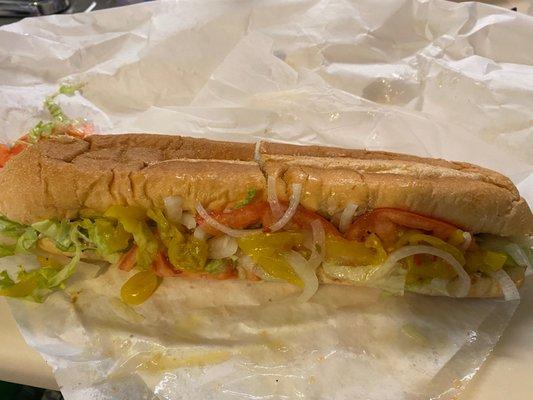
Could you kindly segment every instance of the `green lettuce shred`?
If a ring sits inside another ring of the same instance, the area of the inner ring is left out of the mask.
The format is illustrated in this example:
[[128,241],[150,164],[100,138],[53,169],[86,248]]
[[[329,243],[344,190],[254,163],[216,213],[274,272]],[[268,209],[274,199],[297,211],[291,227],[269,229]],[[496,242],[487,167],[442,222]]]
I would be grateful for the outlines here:
[[39,232],[44,237],[53,240],[57,248],[62,251],[70,252],[75,250],[75,245],[71,238],[72,224],[66,220],[60,221],[53,219],[42,221],[32,224],[32,228]]
[[226,261],[222,259],[216,259],[212,260],[209,260],[206,265],[205,267],[205,271],[211,274],[216,274],[221,273],[225,271],[225,267]]
[[[20,265],[16,280],[11,279],[6,271],[0,272],[0,295],[11,297],[25,298],[25,299],[37,302],[43,302],[48,295],[56,290],[63,289],[66,281],[75,271],[81,257],[83,246],[80,240],[83,235],[80,231],[79,222],[69,224],[68,239],[71,244],[68,248],[72,250],[74,254],[70,261],[64,266],[60,268],[48,267],[42,267],[28,271]],[[38,239],[37,230],[28,227],[16,243],[27,251]],[[44,230],[49,233],[54,231],[53,224],[48,224],[48,229]],[[61,246],[64,246],[67,241],[60,233],[59,237],[62,241]],[[56,229],[58,224],[54,224]]]
[[6,270],[0,272],[0,289],[1,289],[14,285],[15,283],[11,278],[7,272]]
[[0,244],[0,258],[13,255],[15,254],[15,245]]
[[88,241],[93,244],[94,244],[98,253],[105,258],[111,257],[125,250],[129,247],[132,236],[130,233],[126,232],[121,224],[116,221],[102,218],[96,218],[94,221],[89,219],[82,219],[81,226],[88,232]]
[[27,228],[22,235],[20,235],[17,241],[15,248],[15,254],[26,254],[30,252],[35,246],[37,242],[38,238],[38,233],[35,229],[31,228]]
[[38,234],[34,229],[10,220],[4,217],[0,217],[0,235],[9,238],[16,240],[16,243],[10,243],[8,244],[4,243],[0,244],[0,257],[4,257],[16,254],[28,254],[34,247],[38,238]]
[[530,265],[533,265],[533,247],[522,242],[521,237],[511,238],[500,237],[488,234],[476,235],[476,242],[483,250],[494,251],[506,254],[507,255],[507,259],[503,268],[513,268],[519,266],[509,251],[509,245],[518,246],[522,251],[524,255],[528,260]]
[[0,235],[10,237],[15,237],[17,238],[24,233],[27,228],[27,226],[17,223],[6,218],[0,216]]
[[51,136],[55,130],[69,124],[76,123],[77,121],[70,119],[64,112],[61,107],[57,104],[56,99],[59,95],[73,96],[75,92],[81,89],[85,85],[82,83],[75,84],[63,84],[56,93],[46,97],[43,103],[45,108],[49,113],[53,121],[39,121],[28,133],[28,137],[31,143],[35,143],[42,138]]
[[257,193],[257,189],[253,188],[255,189],[252,189],[248,190],[246,197],[242,200],[237,203],[234,207],[234,209],[239,209],[244,207],[252,202],[252,201],[255,197]]

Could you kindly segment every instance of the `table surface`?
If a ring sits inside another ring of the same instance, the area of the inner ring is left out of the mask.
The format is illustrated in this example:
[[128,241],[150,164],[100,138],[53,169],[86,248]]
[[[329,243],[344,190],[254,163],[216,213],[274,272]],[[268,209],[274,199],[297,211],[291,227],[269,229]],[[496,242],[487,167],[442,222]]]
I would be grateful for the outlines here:
[[[533,301],[533,274],[526,278],[526,283],[521,291],[522,300],[506,331],[490,357],[467,387],[465,391],[457,400],[521,400],[529,398],[533,390],[532,367],[533,369],[533,315],[531,308]],[[3,322],[0,326],[0,379],[34,386],[57,389],[57,385],[54,379],[51,368],[47,365],[39,354],[25,343],[4,299],[0,299],[0,318]]]

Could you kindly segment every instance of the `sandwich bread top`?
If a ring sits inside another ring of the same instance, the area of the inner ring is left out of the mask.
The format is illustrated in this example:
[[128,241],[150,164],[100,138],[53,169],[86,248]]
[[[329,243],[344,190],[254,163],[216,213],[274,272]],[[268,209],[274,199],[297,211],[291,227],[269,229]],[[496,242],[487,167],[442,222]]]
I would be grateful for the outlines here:
[[341,212],[350,201],[358,205],[357,214],[383,207],[399,208],[444,220],[475,233],[481,232],[502,235],[533,234],[533,216],[527,204],[509,179],[499,173],[470,164],[392,153],[313,146],[300,146],[263,142],[258,146],[252,143],[223,142],[185,137],[148,134],[123,134],[119,135],[96,135],[81,139],[66,136],[40,141],[9,161],[0,172],[0,213],[10,219],[26,224],[50,218],[75,218],[83,208],[103,212],[111,205],[136,205],[144,207],[162,207],[166,196],[182,196],[184,210],[193,212],[198,201],[209,210],[223,210],[242,200],[251,189],[255,190],[255,199],[267,199],[267,176],[275,176],[278,198],[288,200],[293,182],[302,184],[301,206],[330,216]]

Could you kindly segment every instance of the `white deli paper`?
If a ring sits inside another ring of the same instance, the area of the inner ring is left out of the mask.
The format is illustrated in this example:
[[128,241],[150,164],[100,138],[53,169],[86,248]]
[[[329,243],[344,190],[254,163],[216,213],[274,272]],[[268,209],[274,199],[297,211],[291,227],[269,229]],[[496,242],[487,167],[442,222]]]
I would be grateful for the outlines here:
[[[396,151],[473,162],[510,175],[531,205],[533,192],[533,17],[477,3],[458,4],[439,1],[390,0],[376,1],[251,1],[247,2],[156,2],[92,13],[28,19],[0,29],[0,134],[5,143],[14,140],[44,117],[41,101],[64,81],[86,82],[82,95],[59,99],[67,115],[86,118],[102,132],[155,132],[244,141],[271,140]],[[149,302],[132,309],[119,301],[119,289],[128,274],[112,269],[102,273],[89,265],[81,265],[67,292],[54,294],[42,305],[10,300],[12,310],[28,343],[40,351],[52,367],[66,400],[111,399],[384,399],[453,398],[469,380],[495,345],[517,304],[491,300],[460,300],[412,296],[384,298],[377,290],[324,286],[308,304],[296,303],[294,288],[284,284],[233,282],[202,282],[167,278]],[[21,260],[1,259],[1,267],[14,268]]]

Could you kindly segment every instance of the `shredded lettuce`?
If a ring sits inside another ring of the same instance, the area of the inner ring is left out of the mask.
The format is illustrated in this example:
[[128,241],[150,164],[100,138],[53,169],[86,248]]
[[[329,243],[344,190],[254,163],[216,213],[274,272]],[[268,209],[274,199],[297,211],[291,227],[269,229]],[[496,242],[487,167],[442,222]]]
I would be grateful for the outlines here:
[[65,95],[69,96],[72,96],[78,91],[86,84],[84,83],[71,83],[69,84],[62,84],[59,89],[57,93]]
[[21,236],[17,240],[15,248],[15,254],[22,254],[29,253],[31,249],[33,249],[38,239],[38,233],[35,229],[31,228],[27,228]]
[[6,270],[0,272],[0,289],[1,289],[14,285],[15,282],[13,281],[7,272]]
[[526,248],[522,247],[525,253],[527,258],[528,258],[530,264],[533,265],[533,248]]
[[18,237],[23,234],[27,227],[27,226],[17,223],[6,218],[0,216],[0,235],[10,237]]
[[57,123],[40,121],[27,133],[28,138],[31,143],[35,143],[42,138],[51,136]]
[[4,217],[0,217],[0,236],[16,239],[16,243],[10,243],[8,244],[4,243],[0,244],[0,257],[4,257],[16,254],[24,254],[29,252],[35,245],[38,238],[38,234],[34,229],[10,220]]
[[54,94],[56,95],[49,96],[44,100],[44,105],[50,114],[54,122],[59,123],[65,123],[69,121],[69,119],[64,113],[60,106],[54,101],[58,93]]
[[426,278],[413,282],[407,283],[405,288],[409,291],[417,293],[431,293],[449,297],[450,293],[448,289],[449,279],[435,278]]
[[209,260],[206,265],[205,267],[205,271],[211,274],[216,274],[224,272],[225,270],[226,261],[222,259],[216,259],[214,260]]
[[242,200],[237,203],[234,207],[234,209],[238,209],[242,208],[251,203],[251,201],[255,198],[257,191],[255,188],[253,189],[248,190],[246,197]]
[[76,267],[80,260],[83,246],[79,239],[83,236],[79,229],[79,223],[71,223],[68,237],[73,247],[74,256],[71,259],[65,266],[57,268],[46,266],[33,270],[27,271],[20,265],[16,281],[13,281],[4,270],[0,275],[0,295],[11,297],[16,297],[39,302],[43,302],[48,295],[54,291],[59,289],[63,289],[66,281],[75,271]]
[[[524,262],[533,265],[533,248],[526,244],[525,241],[517,240],[486,234],[476,236],[476,241],[483,250],[500,252],[508,255],[507,260],[504,265],[504,268],[517,267],[519,264],[523,267]],[[516,246],[523,252],[523,255],[528,259],[523,262],[517,263],[516,257],[509,247]]]
[[56,129],[66,126],[66,125],[76,123],[77,121],[70,119],[56,102],[56,98],[60,95],[73,96],[75,92],[81,89],[84,85],[82,82],[77,84],[63,84],[56,93],[46,97],[43,103],[52,118],[52,121],[39,121],[28,133],[28,138],[31,143],[35,143],[44,137],[48,137],[52,135]]
[[0,258],[12,255],[16,254],[15,253],[15,245],[0,244]]
[[101,218],[96,218],[94,221],[89,219],[82,219],[81,226],[88,232],[88,241],[95,245],[97,252],[104,257],[108,257],[117,253],[121,253],[129,247],[130,241],[132,239],[132,235],[124,230],[123,226],[117,222],[112,220]]
[[32,224],[32,228],[39,232],[42,236],[53,240],[58,249],[65,252],[71,252],[75,250],[75,245],[71,238],[72,225],[68,220],[59,221],[52,219],[42,221]]

